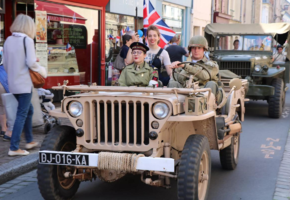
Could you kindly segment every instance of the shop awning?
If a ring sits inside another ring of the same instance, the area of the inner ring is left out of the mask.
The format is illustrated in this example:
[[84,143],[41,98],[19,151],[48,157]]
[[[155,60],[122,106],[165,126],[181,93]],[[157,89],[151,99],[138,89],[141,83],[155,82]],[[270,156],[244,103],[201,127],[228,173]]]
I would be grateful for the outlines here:
[[47,17],[48,17],[50,21],[58,21],[63,22],[85,24],[86,18],[83,17],[77,13],[67,7],[67,6],[60,4],[51,3],[40,1],[35,0],[36,6],[36,11],[46,11],[47,13]]

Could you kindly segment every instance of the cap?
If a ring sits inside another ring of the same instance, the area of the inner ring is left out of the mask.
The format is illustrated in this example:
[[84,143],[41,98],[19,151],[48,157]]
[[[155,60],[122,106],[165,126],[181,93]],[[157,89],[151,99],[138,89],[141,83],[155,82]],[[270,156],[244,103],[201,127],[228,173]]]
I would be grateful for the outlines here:
[[146,53],[149,49],[147,46],[142,43],[138,42],[133,42],[130,46],[130,48],[133,50],[131,51],[136,50],[140,50],[144,52],[146,55]]

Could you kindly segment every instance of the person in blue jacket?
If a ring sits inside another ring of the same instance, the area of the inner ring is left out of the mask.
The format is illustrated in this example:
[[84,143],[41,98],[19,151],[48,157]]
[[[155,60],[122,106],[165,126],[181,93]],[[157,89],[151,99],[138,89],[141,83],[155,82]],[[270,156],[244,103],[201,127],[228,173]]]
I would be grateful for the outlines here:
[[11,140],[12,130],[13,127],[7,127],[7,122],[6,117],[5,108],[2,101],[1,95],[4,93],[9,93],[8,83],[7,78],[7,74],[3,66],[2,62],[1,60],[0,69],[0,121],[1,129],[0,136],[2,136],[4,141],[9,141]]

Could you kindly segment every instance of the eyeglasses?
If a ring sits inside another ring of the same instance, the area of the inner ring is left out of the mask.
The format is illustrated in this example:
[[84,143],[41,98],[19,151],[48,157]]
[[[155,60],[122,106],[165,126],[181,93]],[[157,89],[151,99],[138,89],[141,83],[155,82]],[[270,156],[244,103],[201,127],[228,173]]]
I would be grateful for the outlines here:
[[132,51],[132,55],[141,55],[143,52],[144,51]]

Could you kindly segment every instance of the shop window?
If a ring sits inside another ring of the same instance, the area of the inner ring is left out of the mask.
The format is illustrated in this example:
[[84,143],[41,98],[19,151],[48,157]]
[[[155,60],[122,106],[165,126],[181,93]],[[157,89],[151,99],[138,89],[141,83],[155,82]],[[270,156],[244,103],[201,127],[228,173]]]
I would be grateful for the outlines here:
[[[172,5],[163,4],[163,11],[162,13],[163,19],[168,26],[174,31],[175,31],[175,33],[179,35],[183,35],[183,29],[182,27],[183,23],[184,9],[177,7],[176,7]],[[179,44],[182,45],[182,44],[183,43]]]
[[[130,30],[134,30],[134,17],[121,15],[109,13],[106,13],[106,43],[105,41],[106,62],[113,62],[118,54],[123,42],[122,39],[121,34],[121,30],[126,30],[127,26]],[[114,37],[114,39],[110,39],[108,36],[110,35]]]
[[40,65],[47,67],[48,75],[46,88],[51,88],[59,83],[62,84],[64,80],[69,80],[69,85],[82,84],[88,84],[88,82],[98,82],[99,62],[99,58],[100,54],[99,49],[99,23],[100,11],[86,8],[40,1],[35,1],[36,5],[35,15],[36,25],[36,50],[37,56],[40,60]]
[[33,18],[35,17],[34,14],[34,1],[32,0],[17,0],[16,3],[16,15],[21,14],[19,13],[27,15]]

